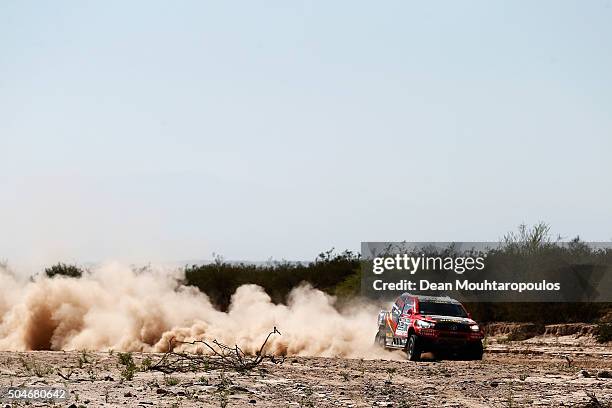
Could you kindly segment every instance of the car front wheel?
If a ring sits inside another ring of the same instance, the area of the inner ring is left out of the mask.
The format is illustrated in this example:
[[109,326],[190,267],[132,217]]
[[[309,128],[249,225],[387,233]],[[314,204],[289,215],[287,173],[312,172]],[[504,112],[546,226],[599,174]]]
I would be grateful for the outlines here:
[[483,356],[483,351],[484,353],[482,342],[478,341],[473,344],[470,348],[469,352],[469,356],[471,360],[482,360]]
[[406,348],[407,358],[411,361],[419,361],[421,354],[421,348],[420,339],[417,335],[413,334],[409,338]]

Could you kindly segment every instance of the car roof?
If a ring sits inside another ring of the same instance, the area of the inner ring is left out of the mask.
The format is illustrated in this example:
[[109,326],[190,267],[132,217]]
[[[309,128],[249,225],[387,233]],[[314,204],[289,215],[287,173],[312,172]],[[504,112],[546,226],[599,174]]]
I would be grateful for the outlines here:
[[435,296],[419,295],[407,293],[403,293],[400,297],[404,302],[409,298],[416,298],[421,302],[425,301],[426,302],[443,303],[460,304],[460,302],[448,296]]

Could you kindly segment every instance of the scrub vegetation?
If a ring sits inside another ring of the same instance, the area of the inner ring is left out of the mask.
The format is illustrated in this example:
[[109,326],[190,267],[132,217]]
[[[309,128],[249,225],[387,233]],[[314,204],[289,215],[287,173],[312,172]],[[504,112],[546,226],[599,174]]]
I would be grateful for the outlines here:
[[212,302],[222,309],[226,309],[230,302],[230,298],[237,288],[245,284],[255,284],[264,288],[274,302],[284,302],[291,289],[306,281],[314,287],[330,294],[341,294],[348,297],[359,294],[359,287],[360,255],[350,251],[337,253],[332,250],[320,253],[314,261],[307,263],[301,263],[285,261],[271,262],[261,265],[225,262],[222,257],[217,256],[214,263],[209,264],[188,266],[185,270],[185,278],[188,285],[196,286],[210,297]]
[[[212,263],[185,266],[185,284],[196,287],[208,295],[214,305],[224,312],[228,308],[232,294],[243,284],[253,284],[261,286],[277,304],[285,302],[292,288],[304,283],[338,297],[338,305],[342,305],[360,294],[361,276],[360,254],[351,251],[337,252],[332,249],[319,254],[313,262],[270,261],[264,264],[239,263],[229,262],[217,255]],[[586,263],[612,264],[612,250],[592,249],[577,237],[563,246],[556,245],[563,238],[551,236],[549,224],[539,223],[531,227],[520,225],[516,232],[508,232],[501,240],[506,245],[489,256],[488,263],[495,259],[510,264],[514,262],[543,262],[547,260],[571,259],[574,264]],[[612,310],[612,305],[607,303],[570,302],[560,303],[484,303],[465,304],[472,312],[475,319],[484,322],[496,321],[533,322],[539,324],[578,322],[598,322]],[[78,278],[85,272],[77,266],[59,263],[44,270],[48,277],[63,276]],[[602,340],[608,337],[607,326],[602,326]]]

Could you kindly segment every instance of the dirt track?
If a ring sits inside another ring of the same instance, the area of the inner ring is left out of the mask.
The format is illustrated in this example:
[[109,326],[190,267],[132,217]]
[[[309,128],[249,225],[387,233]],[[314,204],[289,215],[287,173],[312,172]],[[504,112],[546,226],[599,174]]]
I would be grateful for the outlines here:
[[[0,353],[0,386],[66,386],[70,393],[70,400],[55,404],[62,407],[77,406],[98,407],[102,406],[143,407],[221,407],[225,402],[227,407],[369,407],[376,406],[399,407],[459,407],[598,406],[586,393],[592,393],[603,408],[612,402],[612,378],[607,378],[612,372],[612,347],[604,347],[570,336],[553,338],[537,338],[522,342],[489,344],[483,362],[439,361],[421,362],[290,357],[281,365],[266,363],[249,376],[243,374],[212,372],[166,376],[157,372],[136,372],[132,381],[123,381],[117,353],[52,352]],[[147,354],[133,353],[135,362],[139,366]],[[51,406],[44,402],[33,402],[31,406]],[[64,381],[57,373],[57,369],[69,379]],[[159,355],[149,355],[154,361]],[[26,406],[22,403],[7,406]]]

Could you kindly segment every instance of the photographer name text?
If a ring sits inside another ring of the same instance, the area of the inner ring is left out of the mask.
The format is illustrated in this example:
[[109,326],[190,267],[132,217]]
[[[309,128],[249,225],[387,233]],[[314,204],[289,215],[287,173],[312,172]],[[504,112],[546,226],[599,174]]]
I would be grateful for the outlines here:
[[561,284],[558,282],[549,282],[545,280],[538,282],[506,282],[490,281],[486,280],[482,281],[474,282],[467,280],[457,280],[454,282],[434,282],[423,279],[417,281],[407,280],[404,279],[396,282],[387,282],[379,279],[373,281],[373,289],[376,291],[477,291],[511,291],[518,292],[543,291],[561,291]]

